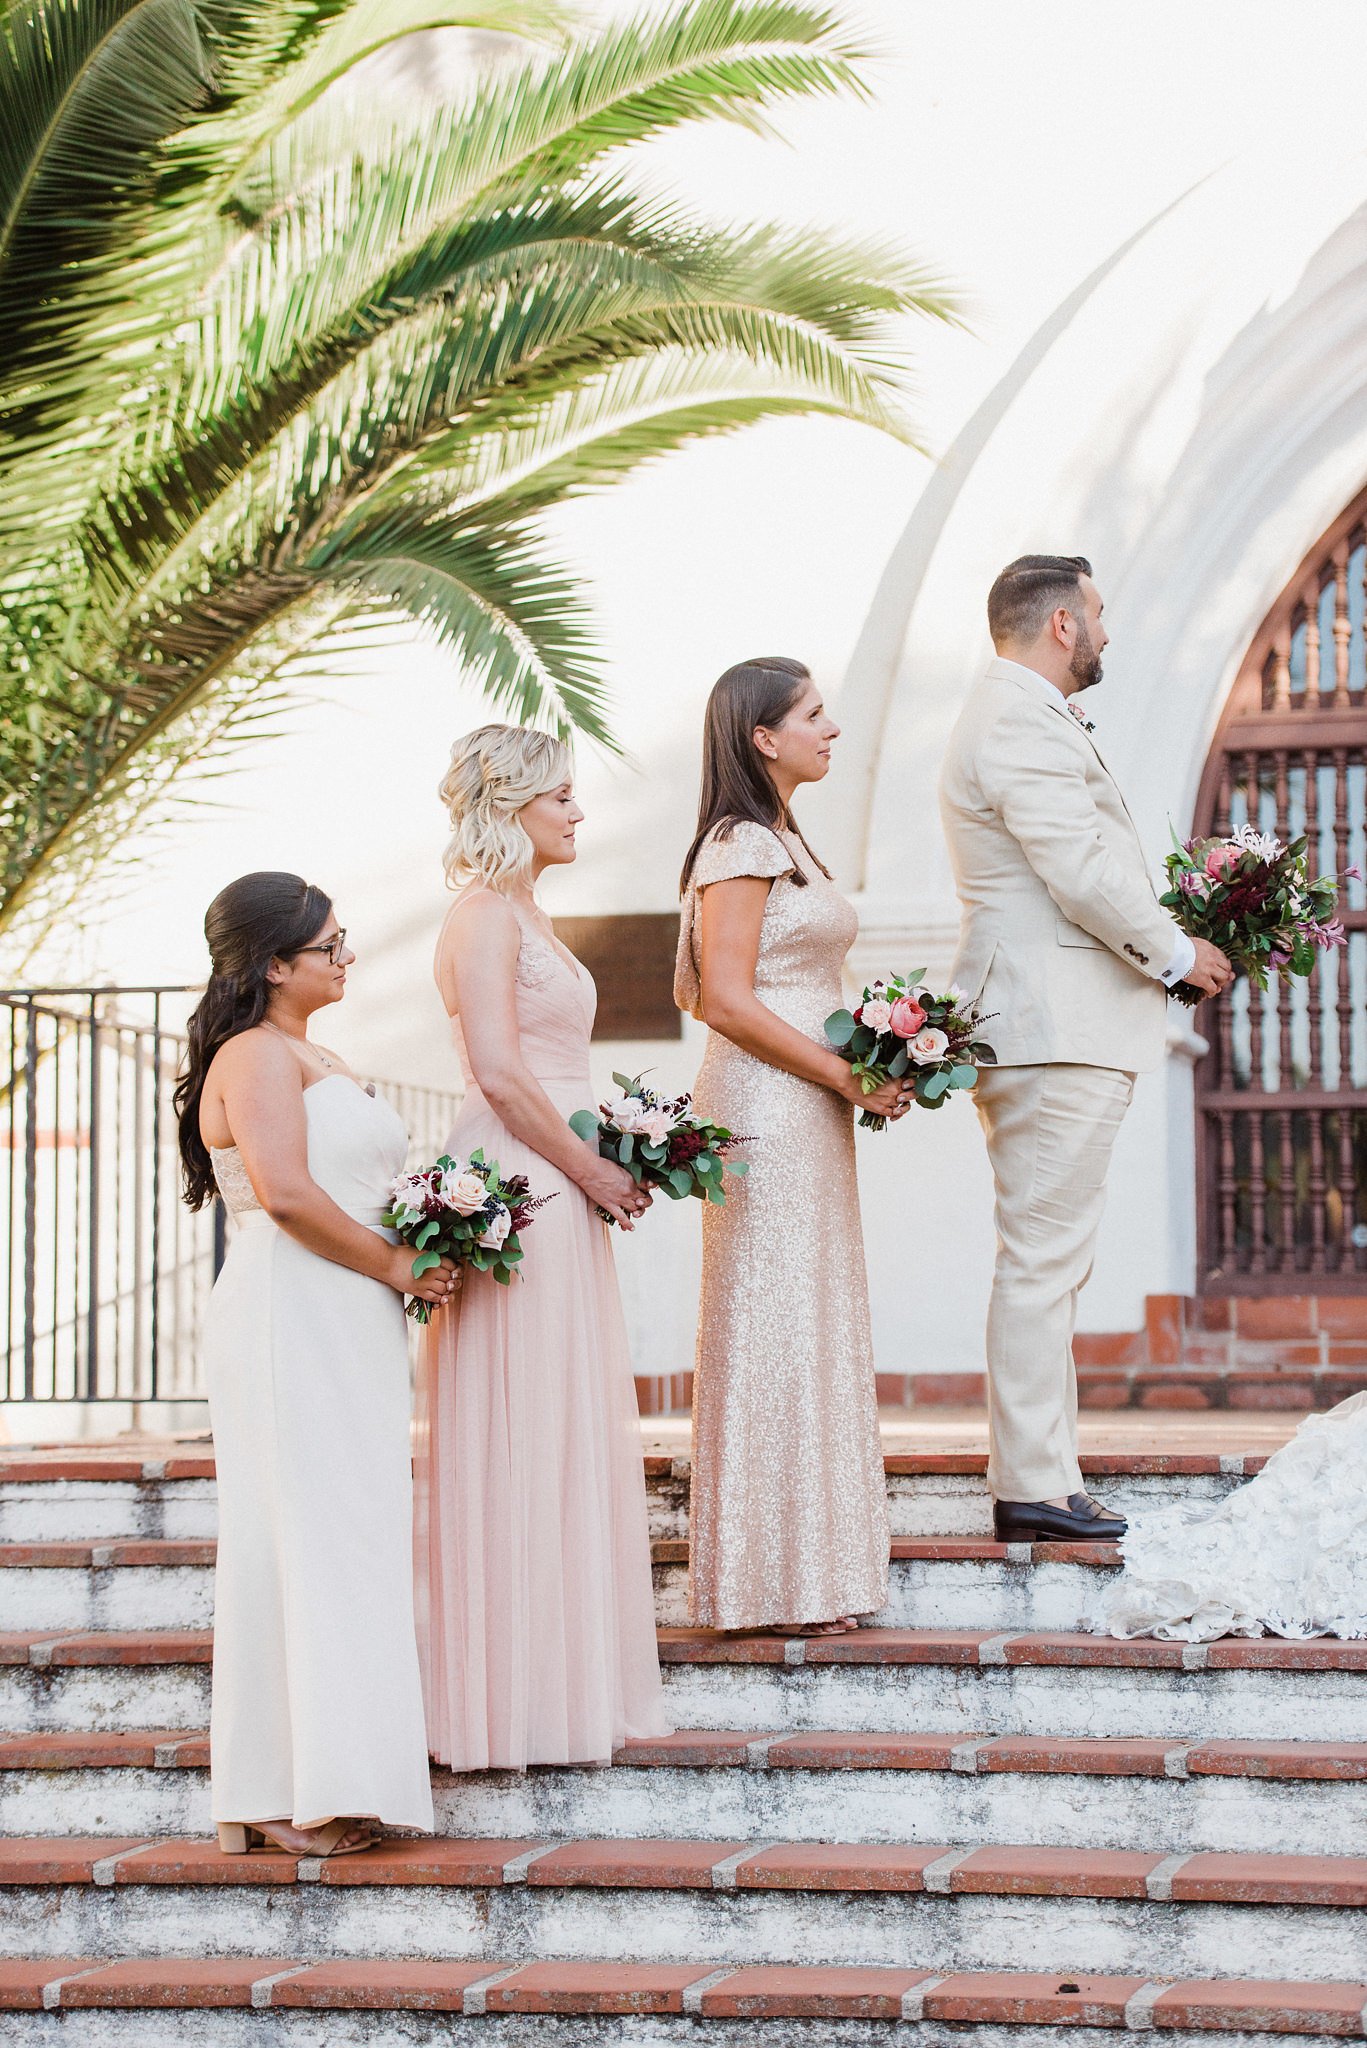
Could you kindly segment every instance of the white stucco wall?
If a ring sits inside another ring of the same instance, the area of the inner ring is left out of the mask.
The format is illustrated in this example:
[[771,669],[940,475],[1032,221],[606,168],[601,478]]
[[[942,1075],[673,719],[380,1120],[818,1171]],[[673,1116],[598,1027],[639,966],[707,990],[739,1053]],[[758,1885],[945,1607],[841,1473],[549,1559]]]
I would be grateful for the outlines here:
[[[862,908],[858,969],[948,964],[956,923],[932,791],[938,747],[983,652],[982,597],[1001,562],[1028,546],[1085,550],[1097,563],[1114,640],[1099,710],[1107,747],[1158,858],[1168,813],[1184,816],[1221,698],[1251,632],[1305,549],[1367,475],[1367,360],[1362,335],[1365,167],[1357,147],[1367,16],[1355,0],[1147,0],[1143,10],[1102,10],[1077,0],[864,0],[859,10],[886,47],[873,104],[798,107],[780,120],[792,150],[724,129],[675,139],[657,152],[659,173],[722,216],[805,215],[916,247],[966,282],[969,325],[917,336],[927,457],[835,423],[789,422],[681,455],[558,521],[556,538],[593,587],[626,760],[581,753],[582,858],[546,885],[548,908],[586,913],[668,909],[692,818],[701,704],[721,667],[762,647],[801,652],[821,678],[847,731],[833,775],[803,814]],[[124,893],[66,951],[69,968],[129,980],[190,978],[203,970],[197,920],[216,887],[249,867],[294,867],[332,888],[361,958],[333,1036],[371,1072],[449,1080],[451,1054],[427,967],[441,900],[442,819],[433,794],[451,737],[486,714],[432,651],[418,646],[319,688],[277,741],[242,756],[238,775],[187,789],[197,808],[139,847]],[[880,1367],[888,1371],[977,1369],[991,1248],[990,1189],[972,1110],[961,1104],[859,1145]],[[1145,1292],[1187,1286],[1191,1259],[1189,1069],[1175,1063],[1143,1086],[1117,1155],[1111,1214],[1084,1326],[1133,1327]],[[674,1371],[691,1358],[697,1216],[681,1204],[619,1247],[639,1370]],[[599,1067],[654,1065],[669,1082],[690,1080],[699,1048],[693,1034],[677,1044],[602,1049]]]

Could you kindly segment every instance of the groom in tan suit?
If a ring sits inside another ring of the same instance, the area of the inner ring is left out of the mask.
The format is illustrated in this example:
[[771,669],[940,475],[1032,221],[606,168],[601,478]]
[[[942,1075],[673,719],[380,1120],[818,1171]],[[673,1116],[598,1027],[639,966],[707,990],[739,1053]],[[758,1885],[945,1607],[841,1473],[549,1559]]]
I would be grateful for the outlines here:
[[1078,1294],[1090,1274],[1111,1151],[1138,1073],[1158,1065],[1165,1042],[1166,987],[1181,979],[1213,995],[1233,977],[1223,952],[1183,933],[1157,902],[1138,833],[1075,697],[1101,679],[1102,604],[1085,558],[1024,556],[1002,571],[988,597],[988,621],[997,656],[971,692],[952,734],[941,775],[941,807],[964,917],[954,979],[980,1002],[1000,1064],[981,1072],[975,1094],[995,1179],[998,1250],[987,1328],[990,1423],[989,1479],[998,1540],[1118,1539],[1127,1526],[1083,1491],[1077,1451],[1077,1386],[1071,1346]]

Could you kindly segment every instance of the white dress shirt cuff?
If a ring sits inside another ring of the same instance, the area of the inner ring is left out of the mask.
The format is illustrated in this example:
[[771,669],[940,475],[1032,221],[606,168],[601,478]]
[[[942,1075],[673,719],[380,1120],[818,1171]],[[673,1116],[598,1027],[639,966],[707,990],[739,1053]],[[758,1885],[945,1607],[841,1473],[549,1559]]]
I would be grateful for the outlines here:
[[1160,977],[1163,983],[1170,988],[1178,982],[1185,979],[1196,959],[1196,949],[1194,941],[1187,933],[1179,931],[1176,937],[1176,945],[1168,965]]

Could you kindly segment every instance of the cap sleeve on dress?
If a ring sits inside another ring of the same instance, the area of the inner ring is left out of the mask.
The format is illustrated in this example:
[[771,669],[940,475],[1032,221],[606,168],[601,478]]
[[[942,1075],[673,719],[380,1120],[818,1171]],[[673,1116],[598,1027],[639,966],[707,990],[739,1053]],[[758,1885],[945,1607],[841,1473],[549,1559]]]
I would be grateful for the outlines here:
[[744,877],[773,878],[794,873],[794,860],[774,831],[751,821],[743,820],[736,823],[726,838],[710,837],[699,851],[690,880],[691,888],[697,890],[719,881]]
[[698,852],[690,877],[683,906],[673,994],[678,1008],[702,1019],[697,913],[701,891],[714,882],[745,877],[775,879],[795,872],[794,860],[775,832],[750,821],[739,821],[727,839],[709,838]]

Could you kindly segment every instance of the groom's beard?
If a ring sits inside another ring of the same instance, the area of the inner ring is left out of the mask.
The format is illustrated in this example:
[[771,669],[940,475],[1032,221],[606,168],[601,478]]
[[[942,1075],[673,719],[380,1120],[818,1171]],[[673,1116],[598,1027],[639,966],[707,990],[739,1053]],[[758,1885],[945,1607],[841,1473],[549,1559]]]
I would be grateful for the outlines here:
[[1079,691],[1101,683],[1103,670],[1101,658],[1094,650],[1085,625],[1078,620],[1078,636],[1069,667],[1069,674]]

